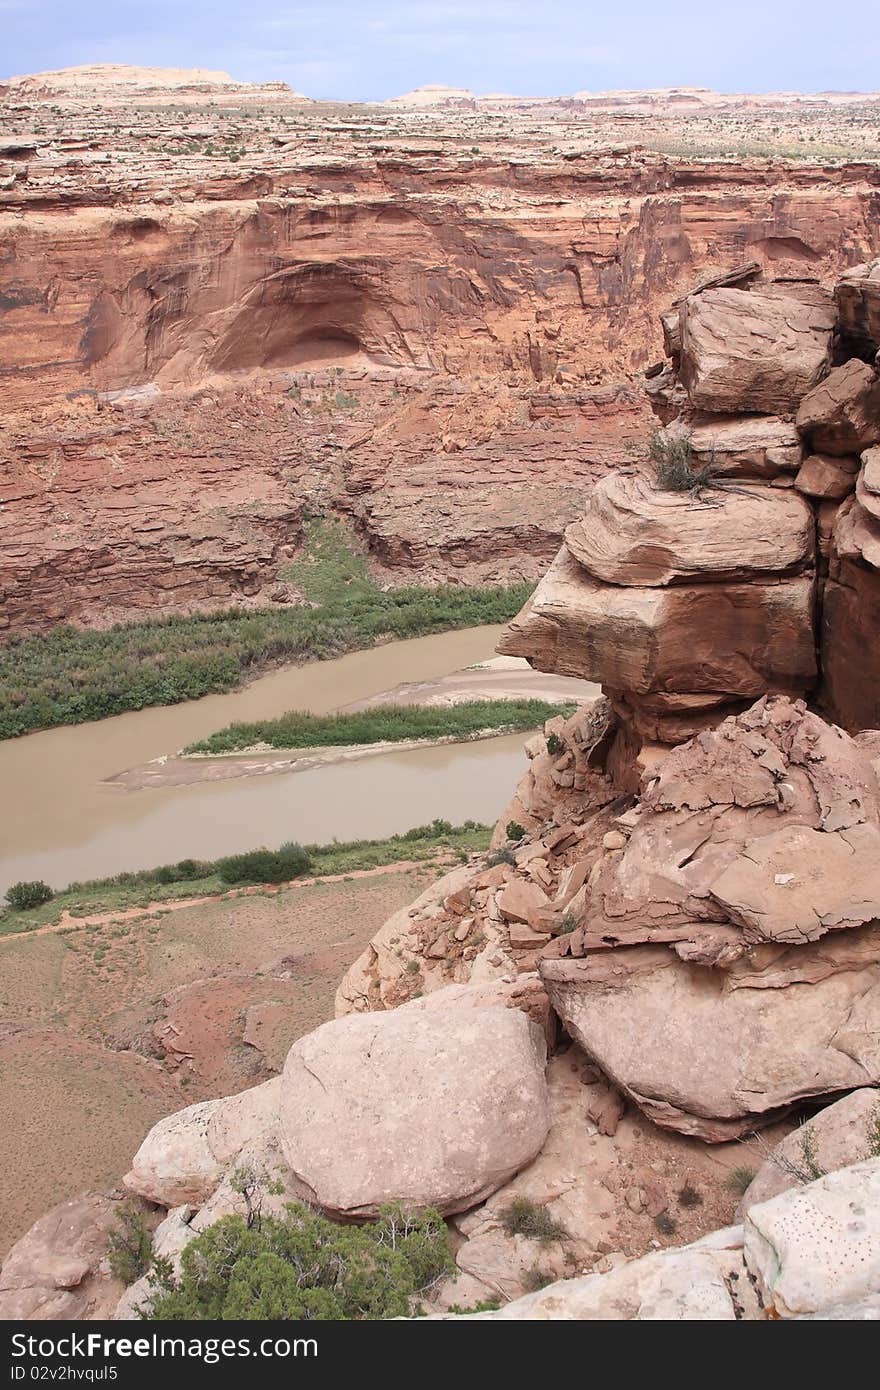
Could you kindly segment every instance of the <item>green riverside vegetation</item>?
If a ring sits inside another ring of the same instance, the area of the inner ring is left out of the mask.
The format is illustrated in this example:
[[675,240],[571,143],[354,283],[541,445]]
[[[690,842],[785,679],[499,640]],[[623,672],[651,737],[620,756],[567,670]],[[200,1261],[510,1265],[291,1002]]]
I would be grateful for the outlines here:
[[51,901],[20,910],[9,904],[0,913],[0,936],[57,923],[65,910],[74,918],[163,902],[222,893],[232,886],[286,882],[299,878],[350,873],[407,861],[420,862],[452,857],[464,862],[469,854],[487,850],[493,829],[470,820],[457,827],[439,818],[433,822],[384,839],[302,846],[290,843],[277,850],[259,849],[210,861],[190,859],[152,869],[125,872],[106,878],[74,883],[54,895]]
[[350,713],[319,716],[295,710],[274,719],[247,723],[235,723],[186,748],[184,752],[216,754],[245,750],[262,743],[278,749],[337,747],[419,739],[450,738],[464,740],[484,732],[517,732],[537,728],[550,718],[561,713],[568,717],[576,708],[575,703],[553,703],[532,699],[501,699],[465,702],[452,706],[406,705],[381,705]]
[[233,689],[249,678],[278,664],[331,658],[389,638],[400,639],[510,620],[525,602],[533,586],[525,584],[487,588],[452,586],[382,589],[369,573],[366,557],[349,531],[339,522],[318,518],[306,522],[304,552],[283,576],[300,590],[306,603],[293,607],[224,610],[218,613],[120,625],[101,632],[63,626],[43,635],[10,640],[0,648],[0,738],[10,738],[40,729],[83,722],[156,705],[171,704]]

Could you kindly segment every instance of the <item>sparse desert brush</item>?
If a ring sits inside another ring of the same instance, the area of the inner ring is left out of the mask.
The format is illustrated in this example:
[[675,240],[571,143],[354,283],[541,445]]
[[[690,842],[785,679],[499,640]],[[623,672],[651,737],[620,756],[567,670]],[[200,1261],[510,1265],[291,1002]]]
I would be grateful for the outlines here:
[[686,1181],[677,1194],[679,1205],[686,1209],[692,1209],[702,1205],[703,1201],[702,1195],[699,1191],[690,1181]]
[[661,429],[653,433],[649,442],[649,456],[654,465],[656,487],[662,491],[689,492],[707,482],[711,474],[707,468],[696,469],[690,436],[682,434],[671,434]]
[[756,1175],[756,1169],[745,1166],[740,1166],[735,1168],[727,1175],[726,1184],[729,1190],[741,1196],[745,1193]]
[[552,1217],[545,1207],[537,1204],[525,1196],[516,1196],[501,1213],[501,1224],[509,1236],[521,1235],[539,1241],[543,1246],[566,1237],[565,1228]]

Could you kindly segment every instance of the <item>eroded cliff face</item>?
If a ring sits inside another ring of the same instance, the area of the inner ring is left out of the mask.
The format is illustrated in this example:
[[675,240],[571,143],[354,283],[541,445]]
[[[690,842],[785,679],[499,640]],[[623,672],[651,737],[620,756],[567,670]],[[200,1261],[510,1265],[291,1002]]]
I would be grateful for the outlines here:
[[555,718],[525,746],[531,765],[495,829],[495,859],[451,874],[386,923],[344,978],[336,999],[339,1013],[393,1008],[415,993],[518,975],[536,967],[557,1016],[605,1076],[659,1126],[717,1143],[749,1132],[802,1100],[878,1083],[878,933],[880,919],[877,652],[880,569],[880,260],[849,270],[831,293],[813,280],[769,279],[755,267],[698,288],[663,315],[669,365],[646,383],[665,424],[640,458],[595,482],[551,567],[500,642],[499,651],[525,657],[539,670],[601,681],[604,696],[566,720]]
[[676,159],[645,151],[578,148],[577,127],[506,116],[505,138],[490,127],[482,144],[465,149],[454,119],[409,127],[406,116],[298,117],[294,131],[278,104],[253,134],[241,112],[178,119],[136,108],[126,128],[115,113],[38,114],[42,135],[21,133],[0,152],[0,357],[4,399],[0,585],[8,628],[29,631],[66,618],[88,623],[249,598],[287,600],[279,572],[298,541],[302,508],[316,504],[350,514],[390,578],[493,580],[537,576],[547,565],[591,482],[628,459],[648,419],[638,376],[659,353],[658,312],[696,279],[753,259],[779,277],[808,275],[830,282],[880,243],[880,172],[875,165],[785,167]]

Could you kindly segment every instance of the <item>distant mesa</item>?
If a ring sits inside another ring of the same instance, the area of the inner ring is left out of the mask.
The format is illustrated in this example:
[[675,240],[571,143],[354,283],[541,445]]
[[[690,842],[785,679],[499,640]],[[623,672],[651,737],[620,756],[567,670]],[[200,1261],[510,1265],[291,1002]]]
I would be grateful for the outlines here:
[[434,84],[420,87],[384,102],[386,106],[414,109],[476,110],[536,107],[581,107],[594,111],[636,113],[714,112],[794,106],[837,106],[876,100],[877,94],[834,92],[807,94],[793,92],[727,94],[700,87],[673,87],[641,90],[629,89],[598,91],[580,90],[570,95],[530,96],[497,93],[478,95],[467,89]]
[[228,72],[203,69],[148,67],[109,63],[101,63],[72,67],[29,75],[14,76],[0,83],[0,95],[23,100],[47,100],[51,99],[88,100],[99,98],[106,101],[138,99],[145,100],[164,100],[172,93],[176,96],[195,96],[208,101],[233,97],[237,99],[281,100],[287,102],[306,102],[310,99],[294,91],[284,82],[249,83],[236,81]]
[[430,84],[418,88],[405,94],[390,99],[383,104],[391,106],[422,107],[441,107],[463,103],[474,103],[479,100],[471,90]]

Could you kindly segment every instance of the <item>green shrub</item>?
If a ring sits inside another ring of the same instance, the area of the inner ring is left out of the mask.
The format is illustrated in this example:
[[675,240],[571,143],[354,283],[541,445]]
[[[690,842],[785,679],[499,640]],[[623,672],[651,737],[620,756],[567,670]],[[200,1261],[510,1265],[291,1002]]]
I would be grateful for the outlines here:
[[396,1207],[385,1208],[376,1224],[337,1225],[304,1205],[291,1204],[283,1218],[265,1216],[249,1228],[242,1216],[227,1216],[193,1239],[182,1253],[179,1278],[166,1269],[161,1273],[152,1303],[141,1315],[152,1320],[372,1320],[410,1315],[416,1300],[453,1267],[447,1229],[441,1216],[434,1209],[413,1217]]
[[555,732],[551,732],[547,738],[547,750],[550,755],[556,757],[561,756],[566,750],[566,744]]
[[523,826],[519,823],[512,820],[507,825],[505,833],[508,840],[516,843],[525,837],[526,832]]
[[112,1273],[127,1286],[133,1283],[147,1272],[152,1262],[151,1237],[143,1209],[132,1199],[128,1199],[121,1204],[118,1213],[118,1226],[109,1236],[109,1264]]
[[74,724],[148,706],[165,705],[233,689],[255,674],[281,663],[326,659],[391,638],[398,639],[510,620],[522,606],[534,586],[524,584],[480,589],[454,585],[383,590],[369,573],[366,559],[353,535],[337,522],[314,517],[305,524],[303,554],[285,574],[305,600],[301,605],[247,609],[229,608],[219,612],[120,625],[104,631],[83,630],[66,624],[42,635],[11,639],[0,647],[0,740],[55,725]]
[[294,709],[276,718],[247,723],[235,723],[186,748],[185,753],[220,754],[245,750],[261,743],[280,749],[351,746],[382,742],[397,742],[414,739],[468,738],[488,730],[517,732],[540,727],[548,718],[562,710],[566,714],[573,712],[575,706],[528,699],[502,699],[490,701],[469,701],[450,707],[423,705],[381,705],[350,713],[318,715]]
[[265,883],[280,883],[295,879],[309,873],[312,868],[312,860],[307,851],[299,844],[287,843],[277,850],[261,849],[221,858],[216,863],[216,871],[223,882],[229,884],[237,884],[250,882]]
[[7,902],[12,909],[20,911],[36,908],[50,901],[53,897],[53,890],[42,880],[34,881],[18,881],[7,890],[5,897]]
[[[317,876],[367,870],[404,861],[423,862],[454,854],[467,860],[469,853],[485,852],[491,837],[491,828],[469,819],[457,827],[442,818],[380,840],[369,839],[299,847],[287,843],[276,851],[263,849],[217,861],[183,860],[175,864],[121,873],[105,878],[73,883],[54,894],[52,910],[29,917],[9,906],[0,910],[0,934],[32,929],[51,919],[57,921],[64,909],[76,918],[112,908],[145,905],[151,900],[164,901],[220,892],[226,884],[285,882],[303,872]],[[221,862],[232,877],[220,877]],[[266,879],[266,871],[280,877]]]
[[521,1196],[514,1198],[501,1214],[502,1225],[509,1236],[519,1235],[538,1240],[543,1246],[566,1236],[565,1228],[553,1219],[545,1207],[536,1204],[526,1197]]

